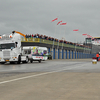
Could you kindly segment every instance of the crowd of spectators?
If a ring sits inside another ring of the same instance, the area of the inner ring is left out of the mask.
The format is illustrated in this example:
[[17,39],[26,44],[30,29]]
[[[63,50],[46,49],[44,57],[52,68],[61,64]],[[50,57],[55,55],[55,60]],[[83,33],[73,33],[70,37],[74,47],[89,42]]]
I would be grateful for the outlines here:
[[73,45],[79,46],[82,47],[86,47],[88,46],[77,44],[79,43],[75,43],[64,40],[63,39],[61,40],[51,37],[45,35],[35,34],[36,35],[30,34],[26,34],[26,38],[37,38],[49,40],[57,42],[62,43]]
[[39,38],[49,40],[58,42],[58,39],[52,38],[54,37],[49,37],[45,35],[35,34],[36,35],[31,34],[33,35],[29,34],[31,35],[27,34],[29,35],[26,34],[26,38]]

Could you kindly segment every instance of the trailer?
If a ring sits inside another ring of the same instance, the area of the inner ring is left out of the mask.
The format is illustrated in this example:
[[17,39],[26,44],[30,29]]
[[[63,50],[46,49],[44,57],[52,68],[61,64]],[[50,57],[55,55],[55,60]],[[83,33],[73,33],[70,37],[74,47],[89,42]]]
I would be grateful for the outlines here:
[[41,61],[46,61],[48,57],[48,51],[46,47],[32,46],[26,46],[28,47],[23,47],[23,50],[24,54],[27,54],[30,62],[32,63],[34,61],[39,61],[37,62],[41,63]]

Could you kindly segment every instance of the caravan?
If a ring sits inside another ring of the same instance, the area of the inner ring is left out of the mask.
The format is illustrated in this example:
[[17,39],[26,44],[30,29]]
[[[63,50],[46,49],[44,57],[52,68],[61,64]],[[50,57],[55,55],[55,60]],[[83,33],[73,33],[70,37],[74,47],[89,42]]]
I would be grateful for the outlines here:
[[28,47],[24,47],[22,48],[25,55],[26,54],[27,54],[30,62],[32,63],[34,61],[38,61],[40,63],[42,61],[43,61],[47,60],[48,56],[47,58],[48,52],[48,51],[46,47],[32,46]]

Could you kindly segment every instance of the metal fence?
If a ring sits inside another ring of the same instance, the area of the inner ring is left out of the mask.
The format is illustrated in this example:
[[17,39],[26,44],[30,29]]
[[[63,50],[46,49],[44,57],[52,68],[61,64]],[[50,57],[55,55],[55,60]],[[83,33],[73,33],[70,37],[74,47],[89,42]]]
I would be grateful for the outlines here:
[[72,44],[61,43],[59,42],[49,40],[38,38],[26,38],[26,40],[23,38],[21,38],[21,41],[24,42],[34,42],[41,43],[54,45],[58,46],[67,47],[78,49],[86,50],[91,51],[91,48],[87,47],[83,47]]

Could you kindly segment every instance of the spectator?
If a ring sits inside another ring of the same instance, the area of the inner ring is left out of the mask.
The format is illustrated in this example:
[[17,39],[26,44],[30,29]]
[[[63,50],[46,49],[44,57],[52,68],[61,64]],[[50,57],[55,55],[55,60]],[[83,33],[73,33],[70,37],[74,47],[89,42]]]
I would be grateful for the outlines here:
[[44,36],[42,34],[42,39],[44,39]]
[[35,33],[34,38],[36,38],[36,34]]
[[36,35],[36,38],[38,38],[38,35]]
[[52,41],[54,41],[54,38],[52,38]]
[[39,38],[39,34],[36,34],[36,38]]
[[31,34],[30,33],[29,38],[31,38]]
[[64,42],[65,43],[66,43],[65,39]]
[[28,38],[28,37],[27,33],[25,37]]
[[34,37],[33,33],[32,35],[32,39]]
[[40,38],[40,35],[37,37]]
[[96,54],[97,60],[98,62],[99,54],[99,53]]
[[46,39],[46,36],[44,34],[44,39]]
[[40,35],[40,38],[42,38],[42,35]]
[[27,38],[29,38],[29,34],[28,33]]
[[58,38],[57,41],[58,43]]
[[48,40],[51,40],[51,37],[49,37]]

